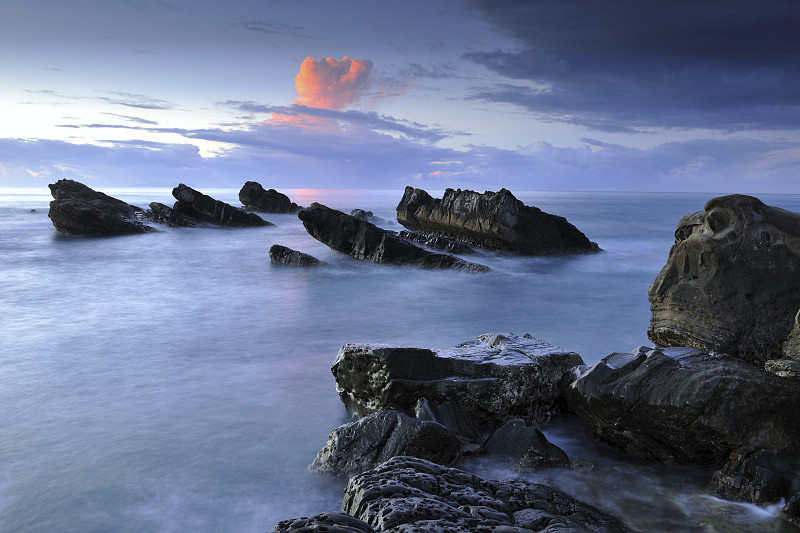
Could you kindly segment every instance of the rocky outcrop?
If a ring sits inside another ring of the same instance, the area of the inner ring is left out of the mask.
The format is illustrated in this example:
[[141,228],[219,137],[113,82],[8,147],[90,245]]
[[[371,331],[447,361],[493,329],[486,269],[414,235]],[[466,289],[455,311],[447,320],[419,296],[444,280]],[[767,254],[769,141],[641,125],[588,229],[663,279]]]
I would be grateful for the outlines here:
[[319,266],[328,264],[308,254],[294,250],[284,246],[275,244],[269,250],[270,259],[273,264],[282,265],[307,266]]
[[668,260],[649,290],[652,314],[647,336],[659,346],[691,346],[706,352],[723,352],[761,366],[767,359],[780,359],[783,354],[783,346],[795,322],[794,318],[800,308],[800,214],[768,206],[756,198],[743,195],[729,195],[710,200],[705,206],[704,211],[688,215],[681,220],[676,231],[676,242],[670,250]]
[[108,236],[145,233],[156,230],[142,222],[146,217],[145,210],[94,190],[79,182],[62,178],[55,183],[48,185],[54,200],[50,202],[49,216],[55,228],[64,233],[77,235],[98,236]]
[[530,423],[546,420],[554,413],[562,412],[564,407],[559,397],[558,383],[566,371],[582,363],[580,356],[526,335],[521,337],[510,334],[486,334],[451,349],[434,351],[426,348],[394,347],[364,344],[347,344],[341,348],[332,368],[338,394],[348,408],[362,416],[384,409],[395,409],[411,413],[422,398],[434,406],[454,402],[482,429],[494,429],[510,419],[521,418]]
[[392,225],[393,223],[384,219],[380,217],[375,216],[372,211],[368,211],[361,209],[358,208],[351,210],[350,215],[362,220],[375,224]]
[[345,513],[338,511],[332,511],[317,514],[312,517],[303,517],[281,521],[276,526],[273,531],[277,532],[288,533],[375,533],[375,530],[368,524]]
[[556,255],[597,252],[600,248],[563,217],[546,213],[535,207],[526,206],[505,189],[496,192],[488,191],[482,194],[472,191],[447,189],[441,199],[434,199],[424,190],[406,187],[403,197],[397,207],[397,220],[408,229],[415,232],[446,237],[479,247],[528,255]]
[[800,456],[754,449],[749,447],[731,453],[728,460],[719,471],[715,473],[707,489],[710,493],[725,499],[758,504],[769,504],[788,499],[800,488]]
[[241,189],[238,196],[240,201],[246,208],[253,209],[268,213],[295,213],[302,209],[298,205],[292,202],[289,197],[273,189],[265,190],[262,185],[254,181],[247,181]]
[[732,451],[748,446],[778,452],[797,453],[800,436],[800,389],[794,379],[780,377],[725,354],[706,354],[690,348],[651,349],[642,347],[629,354],[611,354],[587,370],[579,371],[576,379],[566,386],[564,392],[571,409],[583,419],[597,438],[637,457],[672,463],[692,463],[720,466]]
[[501,481],[485,480],[461,470],[445,467],[425,460],[407,457],[396,457],[371,470],[351,477],[345,490],[342,511],[368,524],[377,532],[513,533],[593,531],[610,533],[630,531],[621,521],[573,498],[565,493],[548,485],[532,483],[519,479]]
[[456,435],[440,424],[430,421],[419,420],[393,410],[384,410],[335,429],[331,432],[327,443],[309,466],[309,470],[322,473],[359,472],[372,468],[395,456],[404,455],[426,459],[440,464],[451,465],[459,458],[462,442]]
[[171,227],[197,227],[197,221],[190,217],[181,213],[162,203],[156,202],[149,203],[153,220],[157,222],[162,223]]
[[565,467],[570,465],[570,461],[566,453],[560,448],[547,440],[544,434],[536,428],[527,425],[524,420],[517,419],[508,421],[489,436],[484,445],[484,453],[491,455],[499,456],[510,462],[513,470],[524,471],[555,467]]
[[462,260],[453,256],[428,251],[400,238],[396,234],[382,229],[368,222],[320,204],[314,203],[308,208],[301,210],[298,215],[309,234],[316,239],[337,251],[358,259],[375,263],[418,266],[423,268],[464,270],[472,272],[484,272],[489,270],[487,267]]
[[177,199],[173,209],[183,214],[196,219],[218,225],[237,227],[268,226],[272,224],[253,213],[249,213],[224,202],[217,200],[181,183],[173,189],[172,194]]
[[399,233],[400,237],[411,242],[423,245],[431,248],[449,253],[458,254],[469,254],[474,253],[474,249],[467,245],[451,239],[435,235],[428,235],[405,230]]

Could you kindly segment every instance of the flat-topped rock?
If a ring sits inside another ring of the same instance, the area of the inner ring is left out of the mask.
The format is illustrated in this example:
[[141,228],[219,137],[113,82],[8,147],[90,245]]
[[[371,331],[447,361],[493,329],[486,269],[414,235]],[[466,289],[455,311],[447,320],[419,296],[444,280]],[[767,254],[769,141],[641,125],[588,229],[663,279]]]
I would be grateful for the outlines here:
[[172,194],[177,200],[173,207],[176,211],[193,218],[214,224],[235,227],[266,226],[274,225],[255,214],[247,212],[224,202],[215,199],[181,183],[173,189]]
[[273,189],[265,190],[260,183],[253,181],[247,181],[241,189],[238,196],[241,203],[247,208],[253,209],[268,213],[295,213],[302,209],[298,205],[291,201],[288,196]]
[[474,191],[447,189],[441,199],[435,199],[423,190],[406,187],[403,197],[397,207],[397,221],[413,232],[441,236],[484,248],[528,255],[556,255],[599,252],[599,247],[563,217],[546,213],[535,207],[525,205],[504,188],[497,192],[489,191],[481,194]]
[[558,384],[564,373],[583,362],[580,356],[531,337],[497,333],[484,335],[453,348],[441,350],[368,344],[346,344],[340,350],[332,368],[338,393],[348,408],[362,416],[384,409],[395,409],[411,413],[421,398],[433,405],[455,402],[479,427],[493,429],[510,419],[521,418],[531,423],[547,420],[552,414],[564,411],[559,395]]

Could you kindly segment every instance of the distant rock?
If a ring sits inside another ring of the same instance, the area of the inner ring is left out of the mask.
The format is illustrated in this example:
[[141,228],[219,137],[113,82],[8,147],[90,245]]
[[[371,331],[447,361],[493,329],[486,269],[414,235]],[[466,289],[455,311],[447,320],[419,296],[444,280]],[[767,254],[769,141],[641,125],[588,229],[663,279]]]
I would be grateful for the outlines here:
[[566,453],[560,448],[547,440],[544,434],[536,428],[528,425],[521,419],[515,419],[507,422],[491,434],[484,444],[484,450],[486,454],[500,456],[510,461],[514,470],[532,470],[555,467],[565,467],[570,465],[570,461]]
[[380,217],[375,216],[372,211],[366,211],[362,209],[356,209],[351,210],[350,215],[354,217],[377,225],[378,224],[389,225],[394,224],[390,221],[388,221]]
[[153,202],[149,204],[152,214],[153,220],[167,225],[173,227],[197,227],[197,220],[177,211],[162,203],[157,202]]
[[49,217],[57,230],[69,234],[93,236],[111,236],[129,234],[138,234],[156,230],[142,222],[146,217],[145,210],[94,190],[79,182],[72,180],[62,179],[48,186],[54,199],[50,204]]
[[304,226],[311,236],[335,250],[361,260],[377,263],[414,266],[433,269],[453,269],[474,272],[488,272],[488,267],[468,262],[453,256],[428,251],[398,237],[392,232],[379,228],[373,224],[314,202],[309,208],[301,210],[298,215]]
[[275,244],[270,248],[269,253],[272,264],[283,265],[306,266],[319,266],[328,264],[308,254],[294,250],[284,246]]
[[235,227],[262,226],[274,225],[255,214],[235,207],[206,195],[181,183],[173,189],[172,194],[177,200],[174,206],[175,210],[190,217],[214,224]]
[[447,189],[442,199],[434,199],[424,190],[406,187],[403,197],[397,207],[397,220],[410,231],[444,237],[487,249],[505,251],[527,255],[557,255],[599,252],[599,247],[563,217],[546,213],[535,207],[526,206],[505,189],[496,192],[488,191],[482,194],[472,191]]
[[706,352],[723,352],[761,367],[766,360],[783,358],[798,352],[796,339],[800,339],[800,333],[790,337],[800,305],[800,214],[768,206],[756,198],[743,195],[729,195],[709,200],[703,211],[684,216],[676,230],[676,242],[670,251],[667,262],[649,289],[649,298],[652,312],[648,337],[659,346],[691,346]]
[[241,189],[239,193],[239,201],[247,208],[253,209],[269,213],[296,213],[302,208],[291,201],[289,197],[273,189],[265,190],[262,185],[254,181],[247,181]]
[[399,232],[400,237],[409,241],[427,246],[434,249],[454,254],[469,254],[474,253],[473,248],[467,245],[457,241],[436,235],[431,235],[418,233],[406,230]]
[[484,335],[451,349],[434,351],[429,349],[362,344],[346,344],[340,350],[332,368],[340,398],[351,410],[362,416],[384,409],[396,409],[412,414],[421,398],[433,406],[454,402],[481,429],[495,429],[510,419],[521,418],[531,423],[547,420],[553,414],[563,412],[564,406],[559,393],[559,381],[568,370],[583,363],[580,356],[531,337],[497,333]]

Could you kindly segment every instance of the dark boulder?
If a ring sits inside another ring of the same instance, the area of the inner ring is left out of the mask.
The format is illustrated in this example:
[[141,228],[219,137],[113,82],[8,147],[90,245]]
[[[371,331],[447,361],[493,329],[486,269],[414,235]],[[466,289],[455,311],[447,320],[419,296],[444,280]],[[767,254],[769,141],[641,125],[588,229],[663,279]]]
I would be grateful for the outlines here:
[[263,226],[274,225],[257,215],[232,206],[224,202],[217,200],[183,184],[179,184],[172,192],[177,201],[174,205],[175,210],[187,216],[213,224],[236,227]]
[[269,250],[270,259],[273,264],[282,265],[309,266],[319,266],[328,264],[308,254],[294,250],[284,246],[275,244]]
[[789,498],[782,511],[783,518],[800,529],[800,492],[797,492]]
[[417,419],[437,422],[461,438],[466,446],[461,450],[473,452],[480,449],[484,440],[482,432],[467,410],[457,403],[452,401],[447,401],[433,405],[424,398],[420,398],[414,409],[414,414]]
[[706,352],[723,352],[761,366],[767,359],[780,359],[783,354],[782,346],[792,330],[800,304],[800,214],[768,206],[756,198],[743,195],[729,195],[710,200],[703,211],[684,216],[676,231],[676,242],[671,248],[667,262],[648,291],[652,314],[647,336],[659,346],[691,346]]
[[473,248],[457,241],[436,235],[424,234],[404,230],[399,233],[400,237],[409,241],[449,253],[458,254],[469,254],[474,253]]
[[691,463],[717,466],[722,464],[732,451],[748,446],[780,452],[794,453],[800,442],[800,390],[795,379],[782,378],[724,354],[706,354],[690,348],[651,349],[642,347],[629,354],[611,354],[587,370],[578,371],[579,377],[566,386],[564,392],[571,409],[581,417],[597,438],[637,457],[671,463]]
[[582,363],[580,356],[526,335],[521,337],[510,334],[486,334],[451,349],[434,351],[430,349],[361,344],[347,344],[341,348],[332,368],[340,398],[353,411],[362,416],[384,409],[395,409],[411,413],[421,398],[435,406],[449,402],[457,404],[481,429],[494,429],[510,419],[521,418],[531,423],[539,422],[564,409],[557,385],[565,372]]
[[567,532],[590,531],[611,533],[630,531],[620,520],[582,502],[551,486],[515,479],[502,481],[486,480],[461,470],[410,457],[395,457],[374,469],[352,477],[348,481],[342,506],[344,512],[367,523],[377,531],[397,532],[500,533]]
[[511,462],[513,470],[523,471],[554,467],[565,467],[570,465],[570,461],[566,453],[560,448],[547,440],[544,434],[536,428],[528,425],[521,419],[515,419],[507,422],[491,434],[484,444],[484,450],[486,454],[500,456]]
[[765,450],[758,450],[748,447],[731,453],[728,460],[719,471],[715,472],[712,480],[707,489],[710,493],[725,499],[758,504],[770,504],[789,497],[800,488],[800,456],[783,453],[776,453]]
[[49,216],[55,228],[60,231],[69,234],[93,236],[110,236],[128,234],[138,234],[156,230],[142,222],[147,216],[146,212],[140,208],[94,190],[79,182],[72,180],[62,179],[48,186],[54,199],[50,204]]
[[345,513],[338,511],[319,513],[311,517],[304,517],[280,521],[272,531],[286,533],[375,533],[375,530],[368,524]]
[[482,194],[473,191],[446,189],[442,199],[435,199],[423,190],[406,187],[403,197],[397,207],[397,221],[410,230],[419,233],[442,236],[492,250],[499,250],[528,255],[556,255],[597,252],[600,248],[563,217],[546,213],[535,207],[526,206],[504,188],[498,192],[488,191]]
[[295,213],[302,209],[298,205],[292,202],[289,197],[273,189],[265,190],[262,185],[254,181],[247,181],[241,189],[238,196],[241,203],[247,208],[253,209],[269,213]]
[[440,424],[430,421],[419,420],[393,410],[384,410],[336,428],[330,433],[328,441],[309,467],[311,471],[324,473],[359,472],[372,468],[394,456],[403,455],[416,457],[447,465],[453,464],[459,458],[462,442],[456,435]]
[[181,213],[162,203],[157,202],[153,202],[149,204],[151,211],[153,220],[157,222],[165,224],[172,227],[197,227],[197,220],[182,213]]
[[298,215],[304,226],[311,236],[335,250],[361,260],[383,264],[408,265],[434,269],[453,269],[474,272],[484,272],[489,270],[487,267],[462,260],[453,256],[428,251],[400,238],[392,232],[380,228],[368,222],[320,204],[314,203],[308,208],[301,210]]

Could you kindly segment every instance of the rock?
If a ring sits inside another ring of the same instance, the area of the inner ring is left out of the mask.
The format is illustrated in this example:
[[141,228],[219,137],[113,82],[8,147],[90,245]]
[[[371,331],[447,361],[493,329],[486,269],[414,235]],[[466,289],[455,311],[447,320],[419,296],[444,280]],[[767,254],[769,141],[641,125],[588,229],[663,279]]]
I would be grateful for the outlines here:
[[298,205],[292,202],[289,197],[273,189],[265,190],[262,185],[254,181],[247,181],[241,189],[239,193],[239,200],[245,207],[269,213],[275,213],[279,214],[288,213],[295,213],[302,209]]
[[567,455],[562,449],[548,441],[544,434],[536,428],[527,425],[523,419],[515,419],[507,422],[491,434],[484,444],[484,450],[487,454],[501,456],[511,461],[514,470],[523,470],[556,467],[566,467],[570,465],[570,461]]
[[375,533],[375,530],[368,524],[345,513],[336,511],[317,514],[312,517],[304,517],[286,520],[279,522],[273,531],[277,532],[310,533]]
[[783,357],[796,360],[800,360],[800,310],[795,316],[794,324],[787,338],[782,346],[782,351]]
[[466,410],[457,403],[450,401],[446,401],[439,404],[432,405],[424,398],[419,398],[414,409],[415,418],[422,420],[427,420],[439,423],[458,436],[463,439],[465,443],[472,443],[478,446],[469,451],[477,451],[483,443],[484,439],[480,429]]
[[765,370],[781,377],[800,378],[800,361],[791,359],[780,359],[778,360],[769,360],[765,362],[764,368]]
[[375,225],[314,202],[310,207],[300,211],[298,215],[310,235],[337,251],[358,259],[375,263],[418,266],[423,268],[440,269],[448,268],[473,272],[488,272],[488,267],[465,261],[450,255],[434,253],[414,245],[398,237],[392,232],[379,228]]
[[775,453],[764,450],[758,450],[748,447],[731,453],[728,460],[720,470],[714,473],[713,478],[707,489],[710,493],[725,499],[763,505],[777,502],[782,499],[787,499],[800,488],[800,455],[794,455]]
[[149,204],[152,214],[153,220],[167,225],[173,227],[196,227],[197,223],[196,220],[165,205],[165,204],[157,202],[153,202]]
[[280,265],[311,266],[318,266],[328,264],[308,254],[294,250],[278,244],[271,246],[269,251],[269,255],[272,263]]
[[624,532],[630,531],[621,521],[573,498],[553,487],[517,479],[502,481],[485,480],[458,469],[445,467],[425,460],[407,457],[395,457],[374,469],[352,477],[348,481],[342,506],[343,511],[369,524],[377,531],[395,532],[488,533],[530,533],[534,531],[563,532],[581,531]]
[[747,446],[778,451],[796,450],[800,441],[800,389],[795,380],[782,378],[725,354],[706,354],[690,348],[653,349],[641,347],[629,354],[611,354],[594,365],[568,386],[564,392],[571,409],[580,416],[598,438],[637,457],[671,463],[690,463],[720,466],[732,451]]
[[448,253],[459,254],[470,254],[475,252],[470,246],[454,240],[439,236],[422,234],[406,230],[399,232],[400,237],[409,241],[427,246],[434,249],[444,251]]
[[181,183],[171,191],[177,201],[174,205],[175,210],[190,217],[214,224],[236,227],[263,226],[273,225],[257,215],[235,207],[206,195]]
[[422,397],[432,405],[454,402],[482,429],[493,429],[510,419],[521,418],[531,423],[539,422],[564,409],[563,401],[559,398],[558,382],[566,371],[583,362],[580,356],[531,337],[497,333],[484,335],[451,349],[434,351],[429,349],[362,344],[346,344],[340,350],[332,368],[340,398],[353,411],[362,416],[384,409],[396,409],[410,413]]
[[354,217],[377,225],[378,224],[391,225],[392,221],[388,221],[380,217],[375,216],[372,211],[366,211],[362,209],[356,209],[351,210],[350,215]]
[[797,492],[788,500],[782,511],[783,518],[795,526],[800,527],[800,492]]
[[462,444],[459,438],[442,425],[435,422],[419,420],[393,410],[384,410],[335,429],[331,432],[327,443],[308,468],[312,471],[326,473],[359,472],[372,468],[393,457],[400,455],[411,456],[429,460],[440,464],[451,465],[458,459]]
[[54,199],[50,204],[49,216],[55,228],[60,231],[69,234],[95,236],[110,236],[128,234],[137,234],[155,231],[155,229],[143,223],[146,213],[142,209],[94,190],[74,180],[62,179],[48,186]]
[[403,197],[397,207],[397,220],[411,231],[450,238],[488,249],[506,251],[528,255],[556,255],[599,252],[599,247],[564,218],[543,212],[536,207],[526,206],[505,189],[496,192],[488,191],[482,194],[473,191],[446,189],[442,199],[435,199],[423,190],[406,187]]
[[765,360],[782,358],[782,345],[791,331],[795,316],[800,308],[800,214],[768,206],[756,198],[743,195],[730,195],[709,200],[702,214],[694,213],[683,218],[676,232],[676,244],[671,248],[667,262],[649,289],[652,314],[647,336],[659,346],[691,346],[706,352],[723,352],[761,366]]

